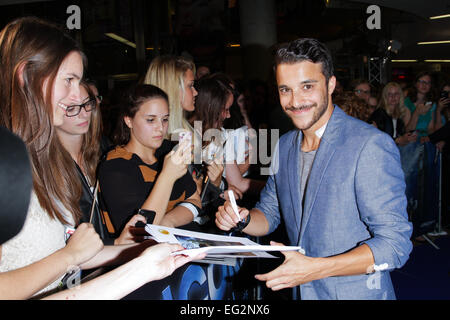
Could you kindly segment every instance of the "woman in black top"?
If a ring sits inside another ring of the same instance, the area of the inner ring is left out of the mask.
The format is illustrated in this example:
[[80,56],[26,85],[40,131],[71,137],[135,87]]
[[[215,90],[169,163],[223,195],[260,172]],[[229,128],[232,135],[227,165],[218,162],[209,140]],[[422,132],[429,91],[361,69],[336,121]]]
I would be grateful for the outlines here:
[[126,222],[141,209],[154,211],[156,214],[153,223],[170,227],[176,227],[188,224],[198,215],[201,207],[200,199],[195,182],[187,171],[187,166],[191,160],[191,145],[189,140],[182,141],[176,151],[171,151],[172,147],[171,142],[164,140],[168,128],[169,114],[168,99],[166,94],[160,89],[151,85],[138,85],[127,95],[119,121],[118,129],[114,138],[117,147],[108,153],[105,161],[99,166],[99,178],[101,194],[104,204],[104,215],[109,218],[116,233],[120,233]]
[[411,119],[411,115],[409,109],[405,107],[404,102],[403,92],[399,84],[390,81],[383,89],[379,105],[378,107],[369,118],[368,122],[374,124],[380,130],[390,135],[394,140],[398,146],[404,146],[417,140],[417,134],[414,132],[405,132],[405,129]]

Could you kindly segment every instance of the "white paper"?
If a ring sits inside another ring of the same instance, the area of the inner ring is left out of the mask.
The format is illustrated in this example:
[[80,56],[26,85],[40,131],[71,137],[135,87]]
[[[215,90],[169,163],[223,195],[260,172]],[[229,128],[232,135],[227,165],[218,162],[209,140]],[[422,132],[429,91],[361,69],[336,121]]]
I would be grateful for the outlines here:
[[172,254],[177,255],[181,254],[191,256],[203,252],[207,254],[205,261],[209,258],[213,260],[223,258],[277,258],[267,252],[273,251],[299,251],[302,247],[286,246],[279,246],[261,245],[244,237],[239,237],[225,236],[205,233],[195,232],[179,229],[147,224],[145,228],[148,233],[158,242],[178,243],[186,249]]
[[[207,253],[208,257],[211,256],[224,256],[228,253],[244,254],[245,253],[252,254],[258,252],[265,251],[263,252],[272,251],[299,251],[302,247],[284,246],[258,245],[246,245],[244,246],[224,246],[208,247],[204,247],[193,249],[188,249],[172,253],[172,255],[183,255],[194,256],[201,253]],[[248,257],[244,255],[243,257]]]

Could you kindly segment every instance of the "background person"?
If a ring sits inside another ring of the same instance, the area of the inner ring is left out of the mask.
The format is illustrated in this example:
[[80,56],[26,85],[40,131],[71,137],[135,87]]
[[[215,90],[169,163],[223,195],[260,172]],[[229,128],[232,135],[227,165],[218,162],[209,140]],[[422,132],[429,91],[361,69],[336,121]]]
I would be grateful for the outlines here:
[[195,67],[194,63],[180,56],[158,56],[151,62],[144,80],[144,84],[150,84],[158,87],[164,91],[168,96],[170,113],[169,125],[166,138],[173,134],[183,130],[193,133],[193,128],[188,122],[186,114],[195,110],[195,98],[198,93],[195,88],[194,84],[195,80]]
[[410,111],[404,105],[403,93],[401,87],[396,82],[391,82],[386,84],[382,91],[381,100],[379,106],[371,116],[368,121],[370,123],[374,123],[378,129],[390,135],[399,146],[404,146],[411,142],[416,141],[418,136],[415,132],[406,132],[405,127],[409,123],[411,116]]

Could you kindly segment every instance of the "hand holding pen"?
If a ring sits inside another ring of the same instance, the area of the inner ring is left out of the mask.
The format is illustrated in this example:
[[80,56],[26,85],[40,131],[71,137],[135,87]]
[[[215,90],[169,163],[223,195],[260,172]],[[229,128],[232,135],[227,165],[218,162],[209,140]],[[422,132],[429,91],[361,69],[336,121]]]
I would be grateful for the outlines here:
[[237,206],[233,191],[229,190],[228,195],[230,200],[225,202],[223,206],[220,206],[216,214],[216,219],[215,221],[218,228],[224,231],[241,231],[247,226],[250,221],[250,217],[249,212],[246,208],[241,208]]

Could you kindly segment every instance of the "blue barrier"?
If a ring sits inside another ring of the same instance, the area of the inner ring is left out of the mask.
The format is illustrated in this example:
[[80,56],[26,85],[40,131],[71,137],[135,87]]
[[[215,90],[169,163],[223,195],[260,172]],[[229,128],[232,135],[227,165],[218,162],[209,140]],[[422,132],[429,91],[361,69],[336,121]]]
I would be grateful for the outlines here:
[[219,265],[195,263],[191,263],[181,267],[175,271],[172,275],[164,279],[152,282],[145,285],[124,298],[126,300],[233,300],[238,299],[240,300],[249,294],[242,292],[237,292],[233,283],[236,276],[240,269],[243,262],[242,259],[237,259],[236,266]]
[[406,191],[405,191],[408,201],[408,213],[414,227],[413,234],[413,238],[434,230],[438,218],[439,210],[439,191],[440,159],[435,145],[431,143],[422,144],[418,142],[414,142],[403,147],[399,147],[401,156],[402,167],[405,173]]

